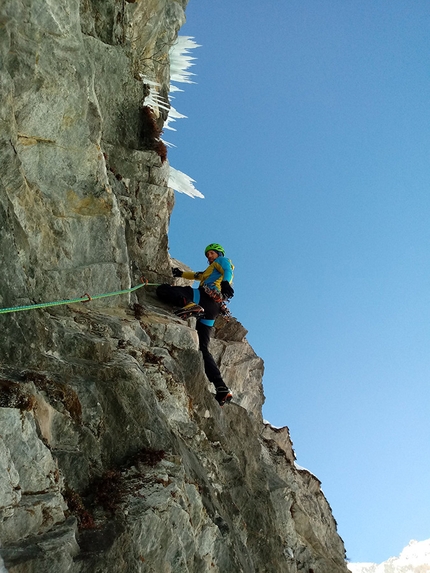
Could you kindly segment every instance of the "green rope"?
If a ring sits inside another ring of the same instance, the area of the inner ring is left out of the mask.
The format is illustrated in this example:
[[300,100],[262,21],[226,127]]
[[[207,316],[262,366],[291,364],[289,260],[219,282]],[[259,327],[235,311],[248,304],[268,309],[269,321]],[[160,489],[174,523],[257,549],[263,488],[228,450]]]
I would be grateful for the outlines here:
[[136,291],[136,290],[145,286],[158,286],[158,283],[153,283],[143,282],[143,283],[135,286],[129,289],[91,296],[87,294],[79,298],[58,301],[22,306],[6,308],[0,308],[0,314],[4,314],[14,312],[25,311],[33,309],[38,309],[83,302],[88,302],[99,299],[114,296],[130,293]]

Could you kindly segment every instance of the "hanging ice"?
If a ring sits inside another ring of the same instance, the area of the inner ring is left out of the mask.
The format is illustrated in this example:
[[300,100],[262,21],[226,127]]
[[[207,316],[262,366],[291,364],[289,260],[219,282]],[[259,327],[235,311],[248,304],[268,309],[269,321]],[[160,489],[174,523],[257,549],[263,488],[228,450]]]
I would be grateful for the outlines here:
[[178,119],[187,117],[176,110],[171,104],[172,97],[170,93],[183,90],[172,84],[172,82],[194,83],[190,78],[193,74],[187,69],[194,64],[191,62],[196,58],[189,56],[189,50],[200,46],[194,42],[193,37],[183,36],[178,36],[176,41],[169,50],[170,68],[170,78],[169,101],[165,101],[158,91],[160,84],[151,80],[141,74],[142,82],[149,87],[149,92],[144,101],[144,106],[149,106],[157,115],[160,108],[168,111],[168,115],[164,125],[165,128],[175,130],[168,124]]
[[159,83],[149,80],[145,75],[140,74],[142,81],[145,85],[149,86],[149,91],[148,95],[144,99],[143,105],[149,107],[152,111],[157,113],[157,108],[160,108],[169,111],[170,107],[168,103],[164,101],[162,97],[158,92],[157,88],[161,87]]
[[[151,108],[154,113],[158,115],[160,109],[168,111],[167,117],[164,123],[164,128],[169,130],[176,131],[170,124],[178,119],[188,117],[178,112],[171,104],[172,93],[176,91],[182,91],[180,88],[172,84],[172,82],[194,83],[190,78],[193,74],[188,70],[193,64],[194,57],[190,56],[190,50],[199,46],[192,37],[186,36],[178,36],[176,41],[169,50],[170,68],[170,76],[169,99],[167,103],[159,93],[160,84],[157,83],[142,75],[141,76],[143,83],[149,87],[149,92],[144,101],[144,106]],[[205,197],[192,185],[195,181],[187,175],[177,170],[170,166],[169,187],[193,197]],[[164,140],[161,140],[169,147],[174,145]]]
[[173,130],[171,131],[176,131],[176,129],[170,126],[169,123],[181,118],[186,118],[188,117],[184,115],[179,113],[176,109],[171,106],[169,110],[169,113],[163,127],[166,129]]
[[[178,36],[177,40],[172,46],[169,51],[170,65],[170,80],[174,82],[194,83],[189,77],[195,75],[188,71],[188,68],[194,65],[192,61],[197,59],[189,55],[189,50],[193,49],[200,46],[194,42],[194,38],[187,36]],[[170,91],[177,91],[178,88],[172,90],[172,86]]]
[[170,166],[168,185],[171,188],[177,191],[185,194],[193,198],[204,198],[204,195],[195,188],[193,184],[195,181],[187,175],[181,171],[177,170]]

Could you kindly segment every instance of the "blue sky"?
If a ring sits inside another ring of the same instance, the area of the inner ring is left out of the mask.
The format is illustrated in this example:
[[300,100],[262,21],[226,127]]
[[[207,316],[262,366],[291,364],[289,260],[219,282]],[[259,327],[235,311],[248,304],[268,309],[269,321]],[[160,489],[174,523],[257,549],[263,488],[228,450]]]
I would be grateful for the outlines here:
[[175,95],[174,106],[189,118],[176,121],[177,132],[166,131],[165,138],[178,146],[168,151],[171,164],[194,179],[205,200],[177,194],[169,235],[170,254],[197,270],[204,269],[203,249],[209,242],[221,242],[236,266],[235,289],[231,310],[249,331],[248,340],[265,362],[265,416],[273,425],[290,427],[298,462],[320,478],[351,560],[380,562],[398,553],[412,539],[430,538],[430,421],[429,410],[430,334],[430,125],[428,119],[430,88],[429,0],[190,0],[186,12],[188,21],[179,34],[193,36],[201,47],[195,50],[195,85],[182,84],[184,92]]

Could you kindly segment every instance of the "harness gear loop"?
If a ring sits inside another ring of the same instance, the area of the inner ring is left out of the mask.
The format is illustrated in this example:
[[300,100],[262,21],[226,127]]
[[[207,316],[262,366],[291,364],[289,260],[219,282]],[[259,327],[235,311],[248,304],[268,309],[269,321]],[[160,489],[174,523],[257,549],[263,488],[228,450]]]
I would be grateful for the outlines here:
[[210,289],[207,285],[203,285],[203,289],[207,295],[220,305],[220,313],[228,320],[232,316],[230,310],[226,307],[226,302],[222,294],[217,291]]

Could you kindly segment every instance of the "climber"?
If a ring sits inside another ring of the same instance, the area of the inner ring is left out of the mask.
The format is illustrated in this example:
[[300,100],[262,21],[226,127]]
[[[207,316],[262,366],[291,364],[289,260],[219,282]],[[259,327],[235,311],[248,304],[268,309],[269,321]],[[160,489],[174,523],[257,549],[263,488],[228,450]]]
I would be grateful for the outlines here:
[[162,284],[156,289],[157,296],[164,301],[184,308],[182,308],[174,313],[179,317],[185,319],[193,316],[197,318],[196,328],[199,339],[199,347],[203,356],[205,372],[209,380],[214,384],[216,391],[215,397],[221,407],[232,400],[232,394],[223,380],[215,361],[208,348],[210,337],[215,320],[220,313],[229,314],[224,303],[234,296],[234,291],[231,285],[233,278],[233,271],[234,267],[230,260],[225,257],[225,252],[222,246],[216,243],[210,243],[204,251],[210,266],[203,272],[183,271],[176,267],[172,269],[172,276],[201,281],[199,287],[195,288],[188,286],[172,286],[168,284]]

